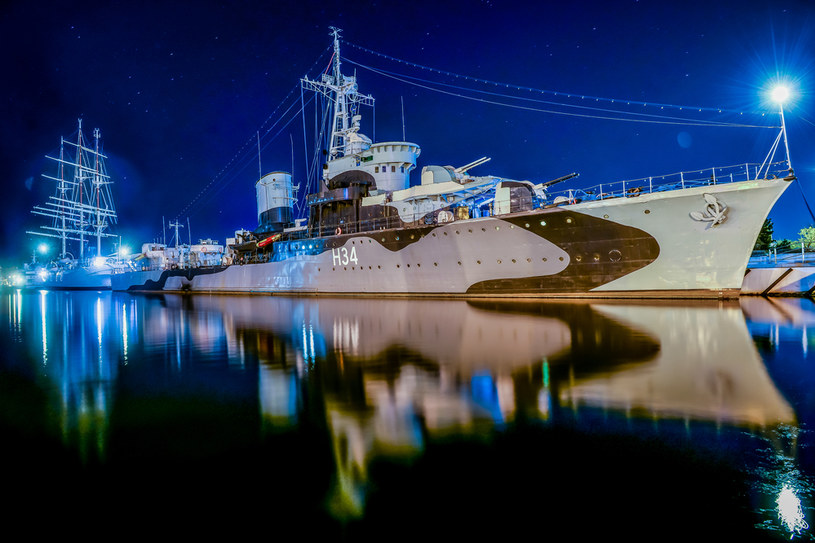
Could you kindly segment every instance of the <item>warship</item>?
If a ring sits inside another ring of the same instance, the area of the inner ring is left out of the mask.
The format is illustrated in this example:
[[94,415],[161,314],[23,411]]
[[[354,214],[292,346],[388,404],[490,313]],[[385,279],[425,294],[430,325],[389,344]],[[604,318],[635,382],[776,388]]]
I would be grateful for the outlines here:
[[113,274],[113,290],[288,295],[477,297],[738,298],[754,243],[773,205],[796,178],[787,158],[776,162],[776,152],[787,139],[784,124],[764,161],[600,185],[590,188],[555,192],[559,184],[578,175],[574,173],[539,183],[472,173],[491,159],[487,156],[460,167],[424,165],[415,183],[410,182],[422,149],[410,141],[375,142],[360,131],[359,105],[372,105],[374,97],[360,93],[356,77],[342,74],[339,30],[334,29],[332,66],[319,79],[301,78],[301,89],[317,93],[331,103],[330,135],[318,189],[307,196],[307,218],[294,218],[295,186],[291,172],[277,171],[263,175],[256,183],[258,226],[254,231],[240,230],[226,244],[220,263],[204,266],[167,265],[167,258],[143,259],[141,269]]

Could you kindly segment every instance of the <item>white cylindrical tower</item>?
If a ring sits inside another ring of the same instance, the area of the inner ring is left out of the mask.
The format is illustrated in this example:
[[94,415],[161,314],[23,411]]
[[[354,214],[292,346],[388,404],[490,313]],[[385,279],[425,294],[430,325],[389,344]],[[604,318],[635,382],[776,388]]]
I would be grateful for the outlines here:
[[281,231],[292,223],[294,197],[293,196],[292,176],[287,172],[277,171],[265,175],[256,182],[256,192],[258,211],[258,230],[264,232]]

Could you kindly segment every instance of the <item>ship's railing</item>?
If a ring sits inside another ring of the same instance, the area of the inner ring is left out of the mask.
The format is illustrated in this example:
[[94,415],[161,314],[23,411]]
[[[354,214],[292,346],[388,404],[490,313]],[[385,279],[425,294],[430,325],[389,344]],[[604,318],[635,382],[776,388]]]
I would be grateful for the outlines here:
[[[762,165],[752,163],[689,171],[599,184],[588,188],[569,189],[547,194],[552,201],[561,197],[559,201],[573,203],[623,197],[634,197],[644,194],[668,191],[686,188],[715,185],[757,179]],[[786,160],[765,165],[766,172],[763,178],[783,178],[790,174]]]
[[807,248],[805,244],[803,246],[793,247],[789,247],[784,249],[754,250],[752,253],[748,263],[748,268],[786,267],[809,266],[815,264],[815,252],[811,247]]
[[[338,225],[330,226],[324,226],[318,230],[314,230],[304,229],[285,233],[282,242],[293,241],[304,239],[322,238],[342,234],[346,234],[368,232],[372,232],[397,228],[405,226],[405,224],[395,212],[393,216],[387,217],[364,219],[357,221],[344,221]],[[414,219],[414,223],[418,226],[421,219],[424,215],[417,214]],[[410,220],[406,222],[410,225]]]

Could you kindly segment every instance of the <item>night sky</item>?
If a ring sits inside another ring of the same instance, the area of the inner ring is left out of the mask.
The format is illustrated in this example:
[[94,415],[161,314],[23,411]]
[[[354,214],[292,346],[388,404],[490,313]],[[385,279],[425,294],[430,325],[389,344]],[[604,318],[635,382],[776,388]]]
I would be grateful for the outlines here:
[[[60,136],[71,137],[81,116],[87,135],[100,128],[119,218],[113,230],[132,249],[162,237],[162,218],[183,223],[182,240],[212,238],[222,243],[238,229],[258,226],[254,186],[259,174],[258,135],[262,171],[293,170],[296,183],[305,184],[307,157],[311,159],[311,142],[304,143],[299,81],[305,74],[315,79],[329,65],[332,25],[342,29],[344,73],[356,71],[361,91],[376,97],[376,109],[363,108],[362,132],[380,141],[408,139],[423,148],[413,182],[423,165],[463,165],[487,155],[493,160],[471,172],[539,182],[578,172],[566,188],[763,160],[777,133],[778,108],[767,100],[767,89],[778,79],[787,80],[795,94],[785,110],[792,164],[799,178],[771,212],[777,238],[797,239],[797,231],[815,222],[806,204],[815,209],[815,2],[810,0],[714,1],[633,0],[598,2],[497,2],[254,2],[38,2],[7,0],[0,8],[0,30],[5,72],[2,82],[2,159],[4,164],[0,264],[14,267],[29,258],[37,239],[24,233],[46,222],[29,211],[53,194],[54,185],[40,174],[55,174],[55,165],[43,157],[57,155]],[[313,136],[313,103],[306,108],[306,133]],[[710,121],[755,127],[699,126]]]

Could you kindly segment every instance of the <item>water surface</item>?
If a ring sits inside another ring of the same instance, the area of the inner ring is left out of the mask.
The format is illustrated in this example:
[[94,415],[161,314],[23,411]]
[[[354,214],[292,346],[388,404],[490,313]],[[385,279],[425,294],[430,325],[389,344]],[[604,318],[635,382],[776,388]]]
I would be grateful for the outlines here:
[[137,533],[187,537],[324,537],[330,540],[565,538],[614,537],[651,541],[675,537],[784,540],[812,538],[814,457],[810,430],[815,401],[809,350],[815,343],[815,304],[809,299],[742,298],[741,302],[491,302],[382,299],[137,295],[121,293],[5,291],[1,299],[0,427],[8,524],[55,535],[93,530],[118,538]]

